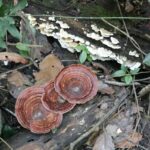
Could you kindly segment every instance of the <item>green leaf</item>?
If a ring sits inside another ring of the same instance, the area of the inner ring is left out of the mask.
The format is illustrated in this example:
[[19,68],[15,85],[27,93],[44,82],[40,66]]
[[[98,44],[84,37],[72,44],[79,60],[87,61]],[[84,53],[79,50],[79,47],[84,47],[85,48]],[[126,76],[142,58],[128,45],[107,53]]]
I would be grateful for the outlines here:
[[25,44],[25,43],[18,42],[16,45],[16,47],[20,50],[29,50],[29,44]]
[[143,62],[145,64],[148,66],[150,66],[150,53],[148,53],[144,59]]
[[21,50],[20,49],[19,54],[24,57],[29,57],[30,53],[30,51],[27,51]]
[[115,72],[111,75],[114,77],[120,77],[125,76],[126,72],[123,70],[119,70]]
[[87,60],[90,62],[92,62],[92,58],[88,53],[87,58]]
[[6,34],[7,30],[6,26],[4,26],[4,22],[2,23],[0,19],[0,38],[4,38]]
[[8,23],[7,26],[9,26],[11,24],[15,24],[15,21],[13,17],[7,16],[5,17],[4,17],[7,23]]
[[9,26],[8,27],[8,32],[14,37],[18,39],[20,39],[20,34],[18,30],[15,25],[11,25]]
[[140,68],[137,68],[133,70],[130,70],[130,73],[133,75],[135,75],[139,72]]
[[16,14],[17,12],[23,9],[28,5],[27,0],[22,0],[17,2],[19,3],[13,7],[10,11],[11,16],[12,14]]
[[121,70],[125,71],[126,72],[127,71],[127,67],[126,67],[123,65],[121,65]]
[[79,58],[80,62],[80,63],[84,63],[86,61],[87,57],[87,53],[84,51],[82,51]]
[[125,76],[124,79],[126,84],[130,84],[131,83],[133,79],[131,75],[129,75],[129,74]]
[[20,42],[16,44],[16,48],[20,49],[19,50],[19,52],[22,56],[27,57],[28,57],[30,53],[30,49],[28,44],[22,43],[21,44]]
[[0,18],[0,37],[3,38],[4,38],[7,32],[8,29],[9,31],[9,27],[11,31],[11,26],[15,26],[13,24],[15,23],[14,19],[11,17],[7,17],[9,16]]
[[84,51],[88,52],[88,50],[86,46],[84,45],[79,45],[75,47],[76,49],[76,50],[80,52],[80,51]]
[[1,0],[0,1],[0,8],[3,4],[3,1]]
[[2,38],[0,38],[0,47],[3,48],[7,48],[6,44]]
[[8,125],[4,125],[3,129],[2,130],[2,134],[3,138],[8,138],[15,134],[16,132],[16,130],[12,128],[12,127]]

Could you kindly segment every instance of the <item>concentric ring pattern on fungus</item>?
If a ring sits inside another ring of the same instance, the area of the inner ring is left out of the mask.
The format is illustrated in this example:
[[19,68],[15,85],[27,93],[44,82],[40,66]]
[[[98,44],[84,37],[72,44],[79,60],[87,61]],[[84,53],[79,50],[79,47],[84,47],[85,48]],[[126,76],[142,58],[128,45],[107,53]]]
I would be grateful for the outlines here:
[[83,65],[79,64],[75,64],[64,68],[61,71],[57,76],[54,83],[55,89],[58,94],[66,100],[71,103],[76,104],[81,104],[85,103],[90,100],[97,94],[98,88],[98,81],[97,76],[93,73],[91,69]]

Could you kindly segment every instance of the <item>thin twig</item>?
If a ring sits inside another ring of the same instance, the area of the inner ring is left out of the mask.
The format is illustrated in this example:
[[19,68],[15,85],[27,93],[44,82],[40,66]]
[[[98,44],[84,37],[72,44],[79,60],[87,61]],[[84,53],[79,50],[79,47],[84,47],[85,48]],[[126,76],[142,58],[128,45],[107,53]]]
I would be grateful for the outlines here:
[[10,150],[14,150],[13,149],[4,139],[0,137],[0,139]]
[[[132,36],[132,38],[133,39],[129,38],[131,43],[132,43],[135,48],[137,48],[137,50],[138,50],[143,54],[145,55],[145,53],[141,50],[140,46]],[[126,37],[131,37],[129,33],[125,22],[123,18],[122,20],[123,24],[125,28],[125,30],[128,36]],[[121,15],[122,18],[123,16],[119,3],[119,2],[120,1],[116,0],[119,11]],[[134,40],[134,41],[133,42],[133,40]]]
[[[30,44],[26,44],[27,46],[32,48],[33,47],[37,47],[42,48],[44,46],[42,45],[36,45],[32,44],[34,45]],[[16,44],[18,43],[11,43],[7,42],[7,45],[14,46],[18,45]]]
[[137,74],[137,75],[141,74],[145,74],[150,73],[150,71],[142,71],[138,73]]
[[[127,84],[123,82],[119,82],[115,81],[104,80],[105,83],[118,86],[128,86],[133,84]],[[136,85],[140,85],[141,84],[137,82],[133,83]]]
[[16,117],[15,113],[7,108],[3,107],[2,108],[3,110],[9,113],[13,116]]
[[2,76],[6,76],[5,75],[14,71],[28,67],[32,65],[32,63],[29,63],[29,64],[18,67],[18,68],[7,71],[0,74],[0,79],[4,77]]
[[139,44],[133,39],[134,38],[129,35],[125,33],[127,32],[124,32],[124,31],[120,29],[116,26],[112,24],[106,20],[104,19],[100,19],[107,24],[112,27],[126,36],[133,42],[135,43],[133,44],[137,44],[133,46],[136,46],[137,50],[143,54],[144,55],[146,55],[146,53],[142,51],[140,47],[139,48]]
[[150,116],[150,93],[149,95],[149,102],[148,107],[147,116]]
[[[138,126],[141,119],[141,116],[139,108],[139,104],[137,95],[134,82],[132,82],[134,95],[135,97],[136,103],[138,114],[138,119],[137,119],[135,127],[134,132],[136,132]],[[134,80],[133,79],[133,81],[134,81]]]
[[[51,14],[53,15],[45,14],[35,14],[34,16],[34,14],[31,16],[38,17],[52,17],[59,18],[74,19],[81,19],[94,20],[98,20],[99,18],[99,20],[103,19],[116,20],[120,19],[123,20],[121,19],[134,20],[150,20],[150,17],[100,17],[86,16],[74,16],[76,17],[72,16],[66,16]],[[11,15],[12,17],[16,17],[20,15]]]
[[[127,28],[126,24],[123,18],[122,19],[122,21],[125,28],[125,30],[127,34],[128,35],[127,38],[127,40],[126,45],[128,41],[128,36],[129,36],[130,36],[130,35]],[[119,4],[118,0],[116,0],[117,5],[120,13],[121,17],[123,17],[123,15]]]
[[71,60],[72,59],[66,60],[65,59],[60,61],[65,62],[79,62],[79,60],[73,60],[75,59]]
[[4,88],[4,86],[0,86],[0,90],[2,88]]
[[145,81],[148,80],[149,82],[150,78],[150,77],[146,77],[148,78],[138,79],[136,79],[135,82]]

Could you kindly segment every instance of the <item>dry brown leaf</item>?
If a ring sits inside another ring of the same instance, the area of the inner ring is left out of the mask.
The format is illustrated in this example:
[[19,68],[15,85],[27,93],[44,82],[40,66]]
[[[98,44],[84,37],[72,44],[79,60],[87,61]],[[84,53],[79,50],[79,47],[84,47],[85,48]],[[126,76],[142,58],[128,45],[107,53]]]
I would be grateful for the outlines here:
[[119,148],[126,149],[124,148],[129,148],[129,149],[135,146],[139,143],[140,140],[141,142],[142,136],[140,133],[136,132],[135,133],[131,133],[126,139],[120,142],[116,143],[116,147]]
[[125,11],[129,13],[130,12],[134,10],[134,6],[128,1],[126,2]]
[[96,141],[94,145],[93,150],[115,150],[115,148],[112,137],[108,134],[105,132],[99,136]]
[[115,90],[107,84],[102,81],[99,81],[99,90],[97,90],[103,94],[107,94],[111,95],[114,94]]
[[29,80],[28,79],[25,75],[18,71],[13,71],[8,77],[8,82],[11,84],[16,86],[17,87],[22,86],[26,84],[29,84]]
[[26,76],[20,72],[18,71],[13,71],[12,73],[8,75],[7,79],[9,84],[8,84],[7,88],[8,88],[10,94],[15,98],[17,98],[21,91],[25,89],[27,85],[31,85],[32,84],[27,77],[28,76]]
[[1,52],[0,55],[0,60],[5,61],[12,61],[12,62],[26,64],[28,62],[25,58],[20,55],[16,53],[10,52]]
[[138,92],[139,97],[142,97],[147,94],[150,93],[150,84],[149,84],[145,86],[140,90],[139,94]]
[[47,81],[54,80],[57,75],[64,67],[60,61],[55,55],[51,54],[47,56],[46,56],[40,64],[39,66],[40,70],[39,72],[35,73],[34,74],[36,81],[36,83],[34,84],[38,85],[46,83]]

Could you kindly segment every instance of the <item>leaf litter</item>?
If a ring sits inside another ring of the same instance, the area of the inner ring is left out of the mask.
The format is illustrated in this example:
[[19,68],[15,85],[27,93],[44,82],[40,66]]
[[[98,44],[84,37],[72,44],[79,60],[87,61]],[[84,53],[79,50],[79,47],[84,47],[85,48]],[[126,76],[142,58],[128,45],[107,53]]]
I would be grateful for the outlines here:
[[15,98],[17,98],[20,92],[26,88],[28,86],[32,84],[29,79],[26,75],[18,71],[15,70],[7,76],[8,86],[9,91],[11,95]]
[[59,59],[53,54],[50,54],[48,55],[40,62],[39,67],[40,71],[39,72],[35,72],[34,75],[36,82],[35,84],[38,85],[46,83],[47,81],[54,80],[57,75],[64,67]]
[[[138,113],[138,109],[135,105],[134,102],[129,108],[124,111],[121,112],[115,117],[111,120],[110,120],[108,124],[104,130],[104,132],[99,135],[94,145],[93,150],[113,150],[116,148],[120,148],[124,149],[127,148],[131,148],[137,145],[138,145],[139,141],[143,140],[142,139],[142,134],[137,132],[134,132],[134,124],[136,117],[135,113],[136,114]],[[142,107],[139,107],[139,111],[143,111]]]

